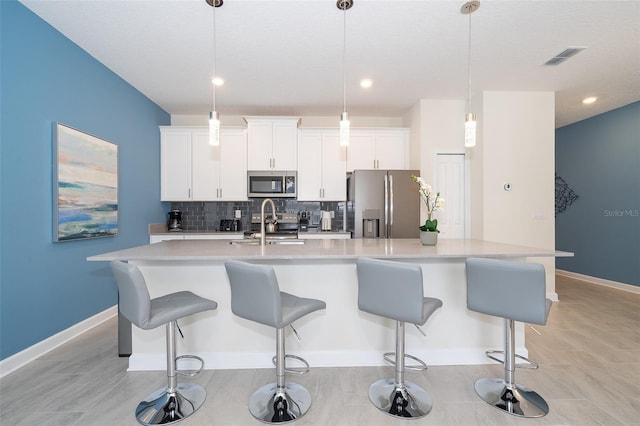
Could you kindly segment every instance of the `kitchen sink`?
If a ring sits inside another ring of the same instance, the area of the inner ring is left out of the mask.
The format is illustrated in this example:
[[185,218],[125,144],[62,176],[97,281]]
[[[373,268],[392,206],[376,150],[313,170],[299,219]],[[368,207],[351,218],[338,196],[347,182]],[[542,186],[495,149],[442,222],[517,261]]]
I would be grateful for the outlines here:
[[[285,244],[293,245],[297,245],[304,244],[306,240],[298,239],[291,239],[293,238],[286,239],[282,238],[270,239],[268,238],[266,242],[267,245],[287,245]],[[239,245],[260,245],[260,239],[246,238],[248,239],[235,240],[231,240],[228,244]]]

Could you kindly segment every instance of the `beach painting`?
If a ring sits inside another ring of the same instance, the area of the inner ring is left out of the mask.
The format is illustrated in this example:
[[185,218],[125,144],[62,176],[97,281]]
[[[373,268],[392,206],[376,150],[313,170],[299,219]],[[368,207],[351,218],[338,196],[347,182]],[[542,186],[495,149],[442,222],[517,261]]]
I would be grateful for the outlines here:
[[54,213],[53,236],[54,242],[59,242],[101,237],[109,237],[118,234],[118,149],[117,145],[56,122],[54,127],[53,160]]

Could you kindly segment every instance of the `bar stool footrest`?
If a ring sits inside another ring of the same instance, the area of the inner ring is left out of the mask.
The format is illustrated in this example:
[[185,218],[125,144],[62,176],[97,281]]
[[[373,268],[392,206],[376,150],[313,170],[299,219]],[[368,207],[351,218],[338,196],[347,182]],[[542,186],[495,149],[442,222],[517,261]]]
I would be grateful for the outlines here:
[[[521,355],[515,354],[515,357],[526,362],[528,364],[516,364],[515,367],[525,369],[538,369],[539,365],[533,361]],[[504,351],[498,350],[487,350],[485,353],[487,357],[499,363],[504,364],[504,359],[493,356],[495,354],[502,354],[504,357]]]
[[176,368],[176,374],[183,376],[193,377],[200,373],[203,369],[204,365],[204,361],[201,357],[194,355],[182,355],[175,358],[176,364],[180,360],[185,359],[189,359],[196,360],[200,362],[200,367],[195,370],[180,370]]
[[[417,363],[417,365],[405,365],[405,370],[419,371],[423,371],[429,369],[426,363],[420,359],[412,355],[404,353],[404,357],[409,358]],[[387,352],[389,353],[384,353],[383,357],[385,361],[389,364],[394,366],[396,365],[395,358],[396,352]]]
[[[310,371],[310,366],[308,362],[304,359],[298,356],[290,354],[285,354],[285,365],[284,369],[285,373],[288,373],[300,375],[304,375]],[[302,363],[305,367],[286,367],[286,359],[293,359]],[[273,365],[277,367],[276,357],[275,355],[272,359]]]

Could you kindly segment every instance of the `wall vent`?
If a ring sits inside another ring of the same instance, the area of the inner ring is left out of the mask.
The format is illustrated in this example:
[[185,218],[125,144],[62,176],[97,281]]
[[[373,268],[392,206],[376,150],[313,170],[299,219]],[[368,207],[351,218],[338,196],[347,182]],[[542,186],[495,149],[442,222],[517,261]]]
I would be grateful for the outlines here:
[[566,60],[587,48],[585,47],[569,47],[564,50],[556,55],[552,58],[543,64],[545,65],[558,65]]

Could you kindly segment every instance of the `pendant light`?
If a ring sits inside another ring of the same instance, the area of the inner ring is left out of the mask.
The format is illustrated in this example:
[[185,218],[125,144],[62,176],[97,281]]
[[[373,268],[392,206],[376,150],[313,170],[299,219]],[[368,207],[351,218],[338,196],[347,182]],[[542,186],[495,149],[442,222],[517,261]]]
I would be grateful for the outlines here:
[[467,92],[468,96],[467,103],[467,113],[465,116],[465,147],[470,148],[476,146],[476,114],[471,112],[471,14],[477,10],[480,6],[480,1],[468,1],[461,8],[461,14],[469,15],[468,36],[468,83]]
[[205,0],[213,9],[213,64],[213,73],[211,82],[213,89],[213,109],[209,114],[209,144],[212,146],[218,146],[220,142],[220,124],[219,115],[216,109],[216,85],[219,84],[216,77],[216,40],[215,11],[216,8],[222,6],[224,0]]
[[353,6],[353,0],[337,0],[336,4],[339,10],[343,10],[343,53],[342,57],[343,67],[343,111],[340,116],[340,134],[339,138],[340,142],[340,146],[348,146],[350,137],[350,124],[349,115],[346,109],[346,11]]

